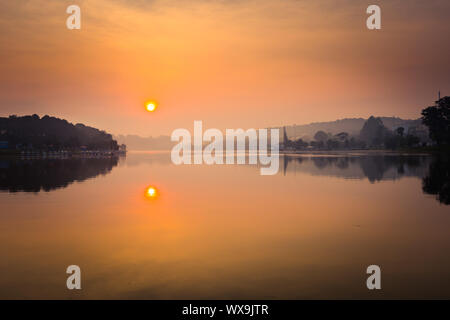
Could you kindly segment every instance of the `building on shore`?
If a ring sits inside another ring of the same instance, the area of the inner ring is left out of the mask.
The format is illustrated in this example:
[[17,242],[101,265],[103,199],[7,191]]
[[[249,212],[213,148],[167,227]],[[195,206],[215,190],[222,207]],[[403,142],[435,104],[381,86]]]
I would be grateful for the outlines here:
[[125,144],[121,144],[119,147],[119,153],[123,153],[123,154],[127,152],[127,146]]

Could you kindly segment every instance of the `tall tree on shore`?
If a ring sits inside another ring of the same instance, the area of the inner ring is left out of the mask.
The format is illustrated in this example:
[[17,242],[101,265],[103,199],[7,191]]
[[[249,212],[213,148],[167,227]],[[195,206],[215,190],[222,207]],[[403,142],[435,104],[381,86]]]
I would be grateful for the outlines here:
[[399,127],[396,129],[396,133],[401,137],[403,137],[405,129],[403,127]]
[[430,138],[434,141],[439,145],[446,145],[450,144],[450,97],[448,96],[442,98],[437,101],[435,106],[430,106],[422,110],[422,123],[429,128],[429,132]]
[[319,130],[319,132],[318,130],[314,136],[314,139],[319,142],[324,142],[328,139],[328,135],[323,131]]
[[364,124],[360,132],[360,139],[366,142],[370,146],[378,146],[382,145],[385,139],[389,134],[389,130],[385,127],[381,119],[382,118],[371,116]]

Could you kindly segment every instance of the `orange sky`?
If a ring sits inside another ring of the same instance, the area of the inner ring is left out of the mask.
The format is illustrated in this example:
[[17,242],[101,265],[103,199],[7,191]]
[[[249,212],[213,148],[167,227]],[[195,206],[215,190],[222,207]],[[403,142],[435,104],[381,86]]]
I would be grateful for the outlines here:
[[[444,95],[450,95],[450,44],[447,39],[450,29],[450,0],[373,1],[335,0],[296,1],[292,0],[229,0],[225,1],[183,0],[89,0],[17,0],[0,3],[0,115],[47,114],[94,126],[115,134],[166,135],[180,127],[192,128],[194,120],[203,120],[205,128],[245,128],[333,120],[340,118],[376,115],[416,118],[420,116],[420,110],[436,100],[438,88]],[[379,4],[382,10],[382,31],[370,31],[365,28],[366,9],[369,4]],[[67,5],[79,4],[82,12],[82,30],[68,30],[65,25]],[[146,112],[143,104],[148,98],[159,102],[158,111],[151,113]]]

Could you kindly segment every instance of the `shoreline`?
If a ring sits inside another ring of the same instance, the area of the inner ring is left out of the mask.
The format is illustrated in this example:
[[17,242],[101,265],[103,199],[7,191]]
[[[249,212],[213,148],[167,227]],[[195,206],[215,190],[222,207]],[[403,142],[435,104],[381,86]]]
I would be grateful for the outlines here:
[[432,155],[437,153],[432,151],[416,150],[386,150],[382,149],[376,150],[356,149],[354,150],[309,150],[311,151],[305,150],[280,150],[279,154],[288,155],[352,155],[350,154],[359,155],[363,154],[372,155],[380,155],[384,154],[391,155]]
[[114,157],[125,156],[127,152],[119,151],[95,151],[59,152],[50,152],[42,151],[26,152],[11,150],[6,151],[4,150],[0,150],[0,158],[11,158],[44,159],[63,159],[72,158],[95,157]]

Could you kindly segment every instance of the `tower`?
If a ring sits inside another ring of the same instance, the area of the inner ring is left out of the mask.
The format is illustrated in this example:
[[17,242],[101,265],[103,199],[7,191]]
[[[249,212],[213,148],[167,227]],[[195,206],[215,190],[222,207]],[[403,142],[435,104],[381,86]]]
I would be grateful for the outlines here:
[[286,128],[284,125],[283,130],[283,141],[285,145],[286,145],[286,144],[289,140],[287,136]]

